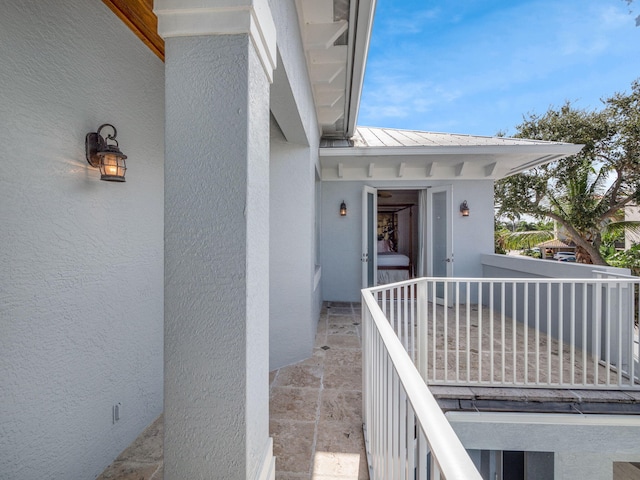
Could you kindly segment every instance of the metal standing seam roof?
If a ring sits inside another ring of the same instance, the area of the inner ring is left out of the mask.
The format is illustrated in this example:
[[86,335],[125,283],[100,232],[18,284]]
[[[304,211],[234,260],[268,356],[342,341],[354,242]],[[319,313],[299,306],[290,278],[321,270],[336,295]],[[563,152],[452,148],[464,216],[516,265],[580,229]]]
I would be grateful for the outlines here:
[[416,131],[412,130],[401,130],[385,128],[357,127],[354,136],[348,141],[343,140],[323,139],[321,146],[326,148],[339,147],[418,147],[477,146],[557,145],[563,145],[563,142],[556,142],[504,137],[493,137],[472,135]]
[[348,139],[323,138],[320,143],[320,160],[323,180],[346,180],[437,179],[499,179],[579,152],[583,145],[527,139],[401,130],[385,128],[357,127],[353,136]]

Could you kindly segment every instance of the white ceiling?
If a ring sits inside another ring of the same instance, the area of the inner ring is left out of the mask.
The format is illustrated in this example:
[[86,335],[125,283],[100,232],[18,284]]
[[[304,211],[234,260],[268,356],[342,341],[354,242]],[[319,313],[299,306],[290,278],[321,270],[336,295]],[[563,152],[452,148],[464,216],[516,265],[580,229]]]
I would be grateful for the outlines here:
[[311,80],[318,121],[321,127],[323,137],[347,138],[354,133],[360,98],[372,21],[375,8],[375,0],[296,0],[297,9],[309,74]]

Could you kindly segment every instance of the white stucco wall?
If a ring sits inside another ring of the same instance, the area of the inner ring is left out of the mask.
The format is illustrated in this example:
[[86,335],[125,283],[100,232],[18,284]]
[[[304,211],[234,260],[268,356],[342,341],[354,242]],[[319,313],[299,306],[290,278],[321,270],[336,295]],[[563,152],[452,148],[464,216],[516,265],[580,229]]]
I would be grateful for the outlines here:
[[315,182],[318,159],[319,129],[301,40],[294,0],[270,1],[278,36],[278,64],[270,96],[272,114],[270,168],[270,236],[269,240],[270,308],[270,370],[302,360],[311,356],[322,296],[319,284],[314,283],[316,248],[315,223],[316,201]]
[[165,402],[164,476],[168,479],[221,477],[226,479],[256,478],[269,446],[268,413],[269,197],[269,127],[268,80],[248,34],[179,36],[166,39],[166,97],[165,266]]
[[314,305],[315,223],[315,196],[314,185],[315,169],[309,147],[287,143],[277,126],[272,126],[270,172],[270,288],[270,370],[299,361],[310,356],[312,352],[317,322]]
[[[54,2],[28,1],[2,2],[0,25],[0,295],[0,479],[93,479],[162,411],[163,285],[163,158],[164,70],[162,62],[100,1],[73,0]],[[118,130],[119,145],[128,157],[127,183],[103,182],[85,160],[85,133],[96,130],[102,123],[113,123]],[[112,406],[121,401],[123,408],[121,420],[112,425]]]
[[554,452],[554,480],[575,480],[580,479],[609,480],[613,479],[613,461],[640,461],[640,453],[637,446],[640,441],[640,424],[635,416],[540,414],[448,412],[447,417],[466,449],[493,450],[540,451]]
[[[400,188],[421,188],[444,185],[452,185],[452,203],[454,267],[454,277],[482,277],[481,255],[492,253],[494,248],[493,231],[493,182],[489,180],[481,181],[443,181],[389,181],[381,182],[327,181],[322,183],[322,222],[321,253],[323,274],[322,283],[324,299],[330,301],[359,301],[362,282],[361,277],[362,223],[362,190],[364,185],[387,189]],[[470,217],[462,217],[459,212],[459,205],[466,199],[472,211]],[[339,205],[344,200],[347,205],[348,215],[344,217],[339,216]]]

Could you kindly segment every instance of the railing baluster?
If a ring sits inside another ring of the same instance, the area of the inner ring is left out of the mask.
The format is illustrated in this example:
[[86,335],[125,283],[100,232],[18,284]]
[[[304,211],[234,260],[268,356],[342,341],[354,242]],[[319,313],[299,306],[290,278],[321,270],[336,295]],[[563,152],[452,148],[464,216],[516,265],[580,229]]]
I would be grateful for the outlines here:
[[455,313],[455,377],[457,384],[460,380],[460,314],[460,284],[456,280],[455,285],[455,302],[456,306]]
[[570,329],[570,383],[574,385],[576,381],[575,376],[575,364],[576,330],[576,284],[571,282],[571,301],[570,310],[571,312],[570,316],[571,320]]
[[610,284],[607,284],[607,293],[606,297],[607,301],[606,310],[606,317],[605,324],[606,332],[604,340],[605,344],[605,357],[606,377],[605,384],[610,385],[611,356],[611,328],[612,298],[613,296],[611,286]]
[[623,312],[623,287],[621,283],[618,283],[618,309],[617,330],[618,344],[617,348],[618,352],[617,371],[618,385],[620,387],[622,386],[623,372],[622,349],[623,349],[622,340]]
[[436,299],[437,289],[437,282],[435,279],[432,283],[432,298],[431,296],[433,310],[432,315],[432,365],[433,371],[431,380],[437,380],[437,356],[436,358],[437,350],[437,323],[437,303]]
[[547,295],[547,331],[546,329],[547,337],[547,385],[552,383],[551,357],[552,337],[551,311],[553,294],[553,283],[549,283],[546,285]]
[[629,287],[629,295],[631,298],[629,302],[631,307],[629,314],[632,318],[629,318],[629,325],[632,333],[629,337],[629,385],[633,386],[636,376],[635,367],[636,369],[636,361],[635,342],[638,340],[635,326],[637,311],[638,313],[636,302],[636,288],[638,288],[637,284],[632,283]]
[[416,319],[417,299],[417,285],[412,285],[410,288],[411,300],[409,304],[410,306],[410,316],[409,320],[410,324],[410,344],[412,361],[417,365],[416,352],[416,334],[415,323]]
[[438,480],[442,478],[440,467],[437,461],[435,461],[432,457],[432,478],[436,480]]
[[383,313],[385,317],[388,317],[387,310],[386,295],[387,297],[387,291],[386,289],[382,291],[382,307]]
[[406,478],[407,468],[408,449],[409,445],[407,442],[407,400],[405,390],[399,385],[399,409],[398,416],[399,430],[398,444],[399,466],[396,479]]
[[564,377],[563,373],[564,363],[563,364],[564,356],[564,344],[563,340],[564,334],[564,296],[565,284],[558,284],[558,356],[559,384],[564,386]]
[[396,288],[391,288],[389,298],[390,306],[389,304],[390,316],[389,321],[396,334],[398,333],[397,329],[396,320],[396,310],[397,306],[396,295]]
[[446,384],[448,377],[448,331],[449,326],[448,309],[448,297],[449,283],[445,280],[443,280],[444,299],[443,312],[443,342],[444,356],[443,360],[444,380]]
[[512,353],[513,383],[516,384],[517,382],[517,365],[518,367],[517,356],[518,351],[517,344],[517,283],[513,281],[512,286]]
[[407,401],[407,423],[406,434],[407,456],[407,469],[405,477],[405,480],[414,480],[415,471],[417,466],[416,461],[416,453],[417,441],[416,437],[417,425],[414,412],[409,401]]
[[402,305],[401,292],[401,287],[397,287],[394,289],[395,295],[396,319],[396,326],[398,338],[402,341],[402,324],[401,309]]
[[[588,292],[587,285],[583,283],[582,294],[582,337],[583,339],[582,343],[583,385],[587,386],[587,373],[588,369],[587,358],[587,300]],[[595,314],[599,319],[599,312],[595,312]],[[597,379],[597,368],[596,366],[595,377]],[[600,288],[596,288],[596,290],[600,291]],[[596,380],[595,384],[597,384],[597,380]],[[594,284],[594,289],[596,286]]]
[[501,342],[502,346],[501,351],[501,377],[500,382],[505,384],[506,380],[505,374],[506,352],[505,339],[506,331],[505,333],[506,323],[506,317],[505,304],[506,300],[505,287],[506,289],[505,282],[501,282]]
[[418,339],[419,343],[418,348],[418,356],[419,360],[418,369],[424,381],[427,382],[428,378],[428,358],[429,360],[428,340],[429,310],[427,301],[428,291],[428,284],[426,280],[422,280],[417,286],[418,296],[418,303],[417,307],[418,319],[418,323],[417,327],[418,331]]
[[478,309],[478,382],[481,383],[482,381],[482,359],[483,355],[482,342],[482,337],[483,333],[482,331],[483,309],[483,295],[482,291],[483,289],[483,282],[479,282],[479,293],[480,303]]
[[471,345],[471,319],[470,282],[467,282],[466,285],[466,378],[467,382],[470,382],[471,360],[470,353]]
[[495,316],[494,305],[494,282],[490,282],[489,286],[490,292],[489,322],[489,334],[490,370],[489,383],[492,384],[494,383],[494,361],[495,357],[494,350],[494,344],[495,340],[494,329]]
[[535,287],[535,365],[536,363],[535,372],[535,384],[538,385],[540,384],[540,320],[540,283],[536,282]]
[[392,456],[391,466],[392,476],[389,478],[400,478],[400,440],[401,436],[400,425],[400,417],[399,415],[400,409],[399,405],[400,401],[400,383],[394,368],[392,372],[392,391],[393,393],[390,404],[391,413],[390,417],[391,425],[391,452]]
[[427,480],[430,473],[428,469],[428,446],[426,437],[422,429],[419,429],[418,440],[418,462],[416,480]]
[[409,287],[407,284],[402,287],[403,307],[403,317],[404,339],[404,344],[405,348],[409,353],[410,349],[409,344],[410,339],[409,320],[409,301],[408,297]]
[[384,450],[385,460],[386,458],[385,478],[392,478],[393,455],[392,444],[392,429],[390,424],[390,420],[393,416],[391,411],[393,403],[393,380],[392,376],[393,366],[392,362],[388,355],[386,357],[386,383],[385,390],[387,394],[387,398],[385,402],[384,422],[385,428]]
[[527,384],[529,383],[528,372],[528,353],[529,349],[528,345],[529,317],[529,282],[524,282],[523,286],[524,290],[523,298],[524,304],[523,311],[524,309],[524,327],[523,331],[524,337],[524,359],[523,363],[524,369],[524,383]]

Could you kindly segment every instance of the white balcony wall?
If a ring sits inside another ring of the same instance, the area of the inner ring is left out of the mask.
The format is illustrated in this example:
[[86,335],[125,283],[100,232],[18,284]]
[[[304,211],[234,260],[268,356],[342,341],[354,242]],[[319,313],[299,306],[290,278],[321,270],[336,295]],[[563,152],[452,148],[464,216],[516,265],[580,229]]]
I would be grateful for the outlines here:
[[[69,479],[94,478],[162,411],[163,301],[163,245],[164,65],[101,1],[40,2],[32,1],[4,2],[0,19],[0,138],[0,365],[0,478],[27,480],[45,478]],[[85,134],[109,122],[117,128],[119,145],[128,158],[127,183],[100,182],[98,171],[86,164],[84,148]],[[121,420],[112,424],[112,405],[122,403]]]
[[270,92],[271,122],[270,181],[270,232],[269,237],[270,299],[269,311],[270,321],[270,369],[276,369],[311,356],[322,299],[320,284],[314,280],[316,273],[316,226],[315,222],[316,202],[315,185],[318,160],[319,130],[305,58],[301,43],[298,19],[294,1],[269,1],[278,36],[278,62]]
[[[561,306],[558,302],[558,294],[551,289],[544,288],[538,292],[546,308],[539,308],[539,330],[556,338],[567,338],[571,335],[570,322],[563,320],[572,315],[571,308],[575,308],[577,317],[585,320],[576,324],[576,346],[589,352],[604,355],[606,345],[595,342],[594,338],[604,335],[606,325],[594,324],[595,312],[594,300],[604,293],[591,286],[581,285],[573,288],[566,284],[562,287],[564,297],[569,298],[573,291],[575,298],[574,307],[565,301]],[[482,256],[483,278],[564,278],[577,279],[598,278],[602,275],[629,275],[631,271],[627,269],[605,266],[588,265],[530,258],[525,256],[494,255]],[[525,318],[529,319],[530,327],[535,317],[535,300],[536,290],[528,289],[528,304],[523,301],[522,288],[516,296],[519,300],[517,309],[513,312],[511,291],[507,289],[505,297],[505,313],[521,322]],[[601,313],[608,313],[617,319],[618,308],[623,308],[617,304],[627,305],[631,292],[621,287],[619,301],[611,300],[611,304],[603,304],[599,307]],[[618,346],[614,343],[610,345],[612,357],[618,358]],[[489,293],[485,290],[482,304],[489,305]],[[617,324],[613,324],[611,333],[613,338],[617,338]],[[628,368],[630,360],[626,355],[622,362]],[[618,299],[618,295],[608,290],[611,299]],[[563,331],[559,333],[559,320],[564,326]],[[594,328],[601,328],[602,332],[594,332]],[[528,311],[524,310],[524,305],[528,305]],[[629,327],[622,325],[623,331]],[[583,345],[583,336],[587,341]],[[497,299],[498,291],[493,297]],[[630,316],[627,321],[634,320]]]
[[[494,252],[493,225],[493,180],[454,180],[426,181],[326,181],[322,183],[322,234],[321,238],[322,284],[324,299],[330,301],[358,301],[361,287],[362,189],[365,184],[387,190],[407,188],[415,189],[452,184],[452,210],[451,215],[453,228],[454,276],[473,277],[482,277],[481,256]],[[472,211],[470,217],[462,217],[459,212],[459,206],[466,199]],[[346,217],[339,216],[339,206],[344,199],[349,212]]]
[[536,259],[525,256],[516,256],[491,254],[482,256],[482,276],[486,278],[596,278],[593,270],[628,276],[631,272],[627,269],[605,266],[587,265],[575,263]]
[[554,452],[554,480],[590,479],[597,480],[611,480],[613,476],[613,461],[640,461],[637,445],[640,441],[640,428],[637,420],[632,416],[542,414],[449,412],[445,415],[466,449],[494,450],[536,451]]

